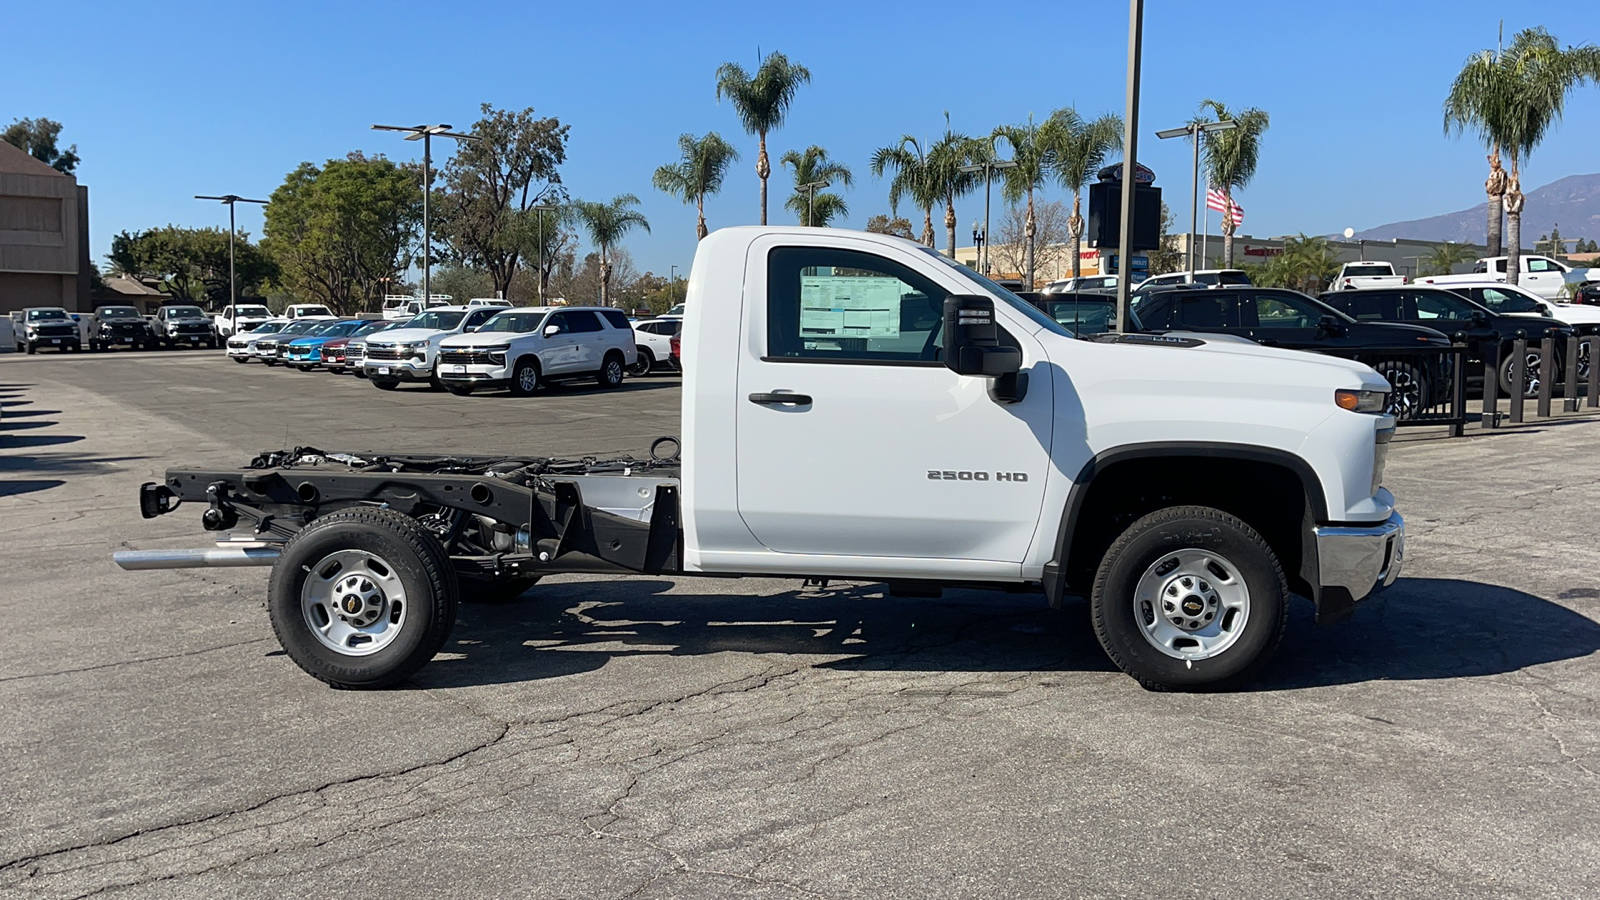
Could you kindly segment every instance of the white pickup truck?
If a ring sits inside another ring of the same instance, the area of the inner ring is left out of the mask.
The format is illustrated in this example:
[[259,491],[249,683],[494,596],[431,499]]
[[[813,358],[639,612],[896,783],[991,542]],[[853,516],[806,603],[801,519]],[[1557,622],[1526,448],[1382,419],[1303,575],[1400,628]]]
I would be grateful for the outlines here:
[[1380,486],[1394,418],[1383,414],[1389,384],[1369,367],[1340,359],[1195,336],[1106,335],[1082,341],[1023,300],[924,246],[887,235],[797,227],[739,227],[714,232],[697,245],[683,333],[682,437],[657,440],[648,459],[467,456],[459,445],[438,456],[300,449],[264,454],[238,470],[173,469],[139,493],[147,518],[195,502],[207,531],[240,534],[209,549],[121,551],[114,558],[124,569],[272,565],[267,610],[288,657],[313,676],[340,688],[374,688],[401,682],[444,647],[461,601],[514,598],[543,576],[566,573],[793,577],[886,582],[893,593],[932,596],[946,586],[1038,591],[1053,606],[1068,593],[1087,595],[1096,637],[1113,662],[1150,689],[1195,689],[1245,679],[1273,652],[1286,626],[1291,591],[1311,598],[1320,623],[1337,621],[1402,570],[1405,529],[1391,493]]
[[226,339],[235,334],[243,334],[274,318],[267,306],[256,304],[239,304],[226,306],[222,311],[212,317],[214,330],[219,338]]
[[[1574,290],[1589,284],[1600,282],[1600,268],[1586,268],[1576,269],[1547,256],[1537,255],[1521,255],[1519,260],[1517,285],[1547,300],[1554,300],[1562,297],[1568,292],[1564,285],[1571,284]],[[1471,273],[1420,277],[1415,283],[1449,287],[1458,284],[1480,283],[1486,281],[1507,282],[1508,257],[1501,256],[1477,259]]]
[[1392,263],[1380,261],[1358,261],[1344,264],[1331,283],[1329,289],[1334,290],[1373,288],[1389,288],[1403,286],[1406,282],[1405,276],[1395,273]]

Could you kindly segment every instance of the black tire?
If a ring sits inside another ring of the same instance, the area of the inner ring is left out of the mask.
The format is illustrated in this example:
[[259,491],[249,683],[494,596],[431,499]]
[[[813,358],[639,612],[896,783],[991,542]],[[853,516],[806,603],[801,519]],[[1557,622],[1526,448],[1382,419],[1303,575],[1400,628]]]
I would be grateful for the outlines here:
[[[1191,690],[1216,688],[1245,679],[1267,660],[1278,645],[1286,626],[1289,594],[1279,562],[1267,543],[1247,524],[1233,516],[1208,507],[1182,506],[1160,510],[1140,518],[1113,542],[1099,565],[1090,599],[1093,627],[1100,644],[1115,664],[1149,690]],[[1163,627],[1173,636],[1171,652],[1160,650],[1145,629]],[[1206,600],[1204,595],[1225,600],[1229,591],[1235,599],[1243,588],[1243,611]],[[1156,587],[1145,602],[1137,598],[1140,583]],[[1170,594],[1175,601],[1165,604],[1170,612],[1155,607]],[[1201,641],[1218,642],[1209,651]],[[1173,623],[1174,616],[1193,628]],[[1155,567],[1173,565],[1166,573]],[[1221,588],[1208,585],[1207,576]]]
[[90,352],[104,352],[107,348],[103,345],[101,345],[98,341],[90,340],[89,347]]
[[495,604],[505,603],[518,599],[542,578],[537,575],[530,576],[516,576],[495,581],[463,580],[459,582],[459,593],[461,602],[470,603]]
[[601,388],[613,389],[621,385],[625,371],[623,357],[618,351],[610,351],[603,359],[601,368],[596,376],[597,383]]
[[[333,687],[343,689],[377,689],[393,685],[417,671],[440,650],[454,625],[458,607],[458,588],[450,560],[439,540],[414,520],[393,510],[358,506],[321,516],[290,539],[273,569],[269,585],[268,609],[272,627],[287,655],[307,673]],[[319,637],[312,624],[316,609],[308,609],[303,598],[312,580],[322,576],[324,584],[341,574],[358,572],[357,566],[339,566],[324,574],[323,569],[333,565],[332,554],[346,551],[370,554],[378,563],[368,568],[403,588],[402,605],[380,585],[377,595],[383,599],[378,622],[399,620],[386,644],[364,655],[339,651]]]
[[334,366],[328,367],[327,371],[331,374],[338,375],[342,375],[345,370],[343,366]]
[[34,355],[36,352],[36,344],[29,342],[25,342],[24,346],[28,355]]
[[1413,365],[1397,362],[1384,362],[1375,366],[1376,371],[1388,381],[1391,387],[1389,406],[1384,410],[1401,421],[1407,421],[1417,418],[1427,409],[1431,401],[1431,388],[1427,380]]
[[244,364],[248,362],[248,357],[231,357],[235,362],[240,364]]
[[475,391],[475,386],[470,384],[456,384],[446,383],[445,386],[449,393],[456,396],[469,396]]
[[654,364],[653,353],[647,348],[641,347],[637,349],[636,364],[627,368],[627,375],[637,378],[647,376],[652,371]]
[[294,367],[303,373],[308,373],[312,371],[314,367],[309,365],[298,365]]
[[541,374],[537,361],[529,356],[516,361],[509,387],[510,394],[519,397],[525,397],[533,395],[541,385]]
[[[1523,399],[1536,399],[1538,395],[1538,387],[1541,374],[1541,355],[1537,344],[1531,342],[1527,349],[1526,357],[1528,369],[1525,375]],[[1499,367],[1500,389],[1502,396],[1508,397],[1512,396],[1513,380],[1513,366],[1516,361],[1509,343],[1503,351]]]
[[392,391],[397,389],[399,385],[398,380],[375,378],[370,378],[370,383],[375,387],[381,390],[388,391]]
[[262,360],[265,366],[270,367],[274,367],[278,364],[276,360],[264,358]]
[[352,368],[352,373],[356,378],[363,379],[369,378],[363,368]]

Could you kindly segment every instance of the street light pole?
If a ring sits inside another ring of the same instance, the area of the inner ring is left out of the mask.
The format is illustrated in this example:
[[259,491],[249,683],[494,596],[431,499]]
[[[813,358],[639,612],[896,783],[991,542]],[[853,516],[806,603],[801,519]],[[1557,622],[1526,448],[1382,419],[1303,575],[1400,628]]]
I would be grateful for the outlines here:
[[797,185],[797,189],[808,190],[808,201],[806,226],[810,227],[814,225],[814,200],[816,191],[831,186],[831,182],[826,179],[819,180]]
[[230,194],[218,196],[195,195],[195,199],[212,200],[217,200],[228,206],[230,218],[229,239],[229,271],[230,305],[237,305],[235,270],[235,203],[242,202],[264,204],[268,201],[245,198]]
[[423,297],[424,309],[431,298],[431,246],[430,223],[431,178],[431,137],[435,135],[452,138],[461,141],[479,141],[477,136],[450,132],[447,124],[432,126],[421,125],[412,127],[374,125],[373,130],[404,132],[408,141],[422,140],[424,144],[423,215]]
[[1117,286],[1117,329],[1126,332],[1131,322],[1130,292],[1132,287],[1132,255],[1131,246],[1133,230],[1134,197],[1136,189],[1136,171],[1142,39],[1143,0],[1130,0],[1130,13],[1128,43],[1128,60],[1124,142],[1125,154],[1122,167],[1120,225],[1118,246],[1121,257]]
[[1193,139],[1193,163],[1191,193],[1191,227],[1186,245],[1188,268],[1192,277],[1197,268],[1195,241],[1199,206],[1198,177],[1200,142],[1203,135],[1236,128],[1237,124],[1231,120],[1210,123],[1191,123],[1183,127],[1159,131],[1155,133],[1159,140],[1187,136]]
[[988,236],[990,232],[991,216],[992,172],[997,169],[1003,170],[1016,167],[1016,160],[986,160],[980,163],[960,166],[958,170],[964,173],[975,173],[982,171],[985,185],[985,211],[983,232],[984,239],[980,252],[979,267],[983,274],[988,275],[991,269],[989,249],[990,243]]

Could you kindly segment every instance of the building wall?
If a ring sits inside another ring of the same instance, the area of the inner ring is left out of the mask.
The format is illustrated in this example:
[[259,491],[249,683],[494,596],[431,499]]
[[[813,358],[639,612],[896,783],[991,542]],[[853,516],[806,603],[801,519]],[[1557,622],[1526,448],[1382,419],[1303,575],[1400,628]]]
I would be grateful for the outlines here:
[[0,313],[37,305],[61,306],[71,310],[84,310],[88,304],[87,190],[69,176],[0,171]]

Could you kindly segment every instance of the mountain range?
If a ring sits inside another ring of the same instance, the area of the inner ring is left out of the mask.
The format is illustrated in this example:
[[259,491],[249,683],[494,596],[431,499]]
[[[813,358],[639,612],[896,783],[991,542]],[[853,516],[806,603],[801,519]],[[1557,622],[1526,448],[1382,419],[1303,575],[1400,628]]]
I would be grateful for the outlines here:
[[[1569,239],[1583,237],[1600,241],[1600,173],[1569,176],[1527,192],[1522,225],[1522,245],[1529,249],[1541,235],[1548,235],[1559,222],[1562,237]],[[1469,209],[1425,218],[1382,225],[1358,232],[1356,238],[1373,240],[1406,239],[1482,244],[1485,239],[1487,204],[1482,203]]]

